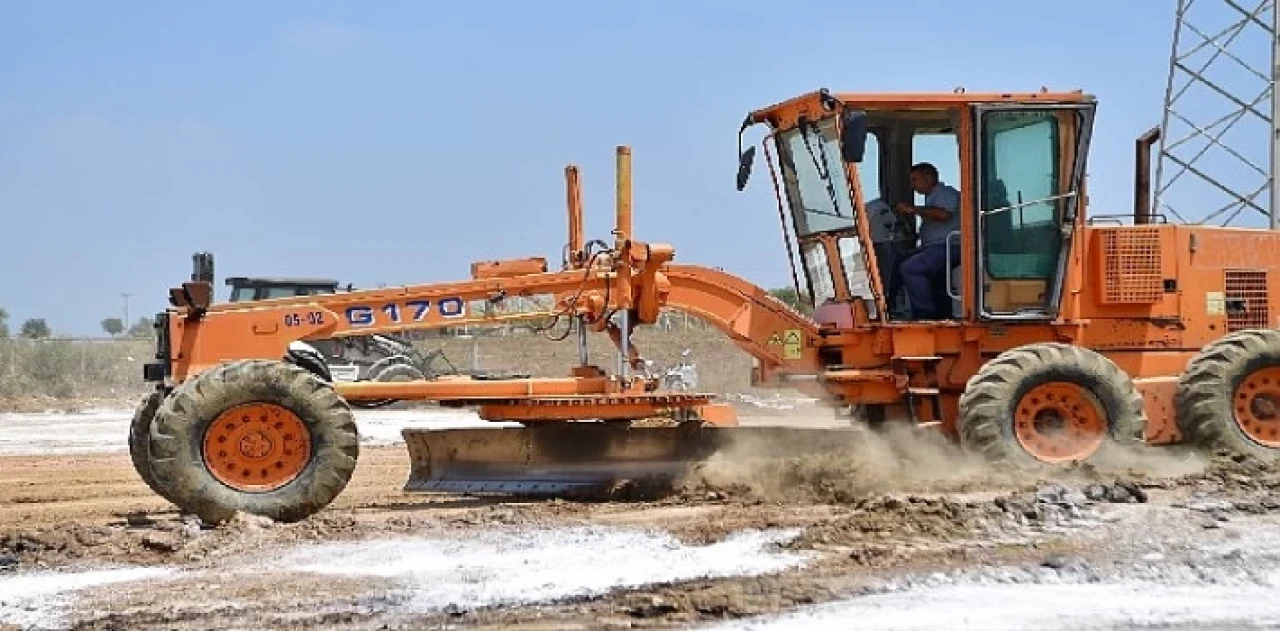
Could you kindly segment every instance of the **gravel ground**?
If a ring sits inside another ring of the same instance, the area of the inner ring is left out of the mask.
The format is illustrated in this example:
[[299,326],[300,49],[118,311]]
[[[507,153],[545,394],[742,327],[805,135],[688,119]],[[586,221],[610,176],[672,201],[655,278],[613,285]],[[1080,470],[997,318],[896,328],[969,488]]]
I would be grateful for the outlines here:
[[[730,459],[712,465],[673,498],[641,502],[502,501],[401,491],[409,466],[397,436],[404,425],[474,425],[474,416],[433,410],[360,413],[367,444],[351,486],[328,510],[297,524],[279,524],[248,517],[214,529],[179,515],[137,479],[123,450],[128,412],[106,410],[74,414],[0,415],[0,628],[163,629],[246,628],[514,628],[527,629],[672,628],[738,629],[847,628],[889,629],[1264,628],[1280,624],[1280,607],[1269,597],[1280,582],[1280,468],[1220,457],[1207,464],[1165,455],[1113,471],[1078,468],[1051,480],[993,475],[941,442],[901,437],[869,443],[865,454],[777,462],[748,470]],[[808,410],[808,422],[819,426],[832,420]],[[760,410],[795,414],[777,401]]]

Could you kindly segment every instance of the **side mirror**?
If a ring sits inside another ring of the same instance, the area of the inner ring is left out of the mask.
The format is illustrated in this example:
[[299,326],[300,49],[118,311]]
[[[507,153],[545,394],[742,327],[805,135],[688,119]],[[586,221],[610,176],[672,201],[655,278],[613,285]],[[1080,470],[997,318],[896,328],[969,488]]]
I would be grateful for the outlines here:
[[751,173],[755,154],[755,147],[751,146],[741,153],[740,152],[739,165],[737,175],[737,191],[741,192],[744,190]]
[[842,133],[840,141],[841,152],[843,160],[848,163],[860,163],[863,159],[865,150],[867,133],[867,120],[866,113],[860,110],[846,109],[841,112],[841,121]]

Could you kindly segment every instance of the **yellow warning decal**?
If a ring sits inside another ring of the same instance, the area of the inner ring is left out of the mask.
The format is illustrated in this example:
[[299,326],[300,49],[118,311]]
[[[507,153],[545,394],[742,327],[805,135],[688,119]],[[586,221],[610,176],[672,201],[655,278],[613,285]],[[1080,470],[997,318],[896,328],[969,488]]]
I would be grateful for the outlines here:
[[773,333],[770,337],[767,342],[768,345],[775,345],[779,346],[783,344],[782,337],[779,333]]
[[802,348],[802,339],[800,330],[794,329],[786,330],[783,340],[784,350],[784,358],[790,360],[797,360],[801,358]]

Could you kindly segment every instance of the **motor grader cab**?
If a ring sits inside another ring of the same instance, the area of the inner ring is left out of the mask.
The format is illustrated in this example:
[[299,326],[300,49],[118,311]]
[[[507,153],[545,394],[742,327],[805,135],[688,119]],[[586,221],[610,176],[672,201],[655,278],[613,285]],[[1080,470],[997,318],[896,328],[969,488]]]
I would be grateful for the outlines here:
[[[759,123],[770,127],[765,144],[778,199],[797,285],[815,300],[811,319],[758,286],[713,267],[674,263],[675,247],[636,239],[632,232],[630,148],[618,147],[616,211],[612,241],[585,239],[576,167],[565,169],[569,228],[559,271],[541,257],[476,262],[465,280],[236,303],[211,303],[211,267],[170,290],[172,307],[157,316],[157,359],[143,371],[156,390],[137,408],[129,439],[136,469],[155,491],[184,510],[219,521],[238,509],[283,520],[301,519],[323,508],[345,488],[360,452],[352,404],[359,401],[418,400],[474,407],[481,420],[505,422],[481,429],[404,429],[412,466],[405,489],[558,495],[634,485],[663,489],[704,460],[745,440],[755,454],[850,450],[864,435],[847,428],[739,427],[734,410],[711,394],[671,386],[652,373],[631,335],[637,327],[655,324],[663,309],[682,310],[708,321],[754,359],[753,384],[800,389],[837,405],[859,407],[873,424],[894,419],[941,432],[995,463],[1034,467],[1089,460],[1181,440],[1275,459],[1280,450],[1280,333],[1273,328],[1280,234],[1268,231],[1171,225],[1135,208],[1136,225],[1110,225],[1117,217],[1086,216],[1084,172],[1096,103],[1084,92],[1004,94],[838,94],[820,90],[749,113],[738,134]],[[537,321],[543,333],[577,343],[578,360],[565,377],[489,379],[460,375],[393,383],[332,381],[289,359],[290,345],[315,339]],[[960,263],[937,274],[940,291],[959,303],[950,315],[926,321],[898,321],[888,312],[866,209],[870,187],[894,201],[907,201],[906,179],[920,134],[953,139],[953,184],[961,193],[959,228],[945,240]],[[585,340],[592,334],[606,333],[619,350],[615,366],[591,361]],[[755,152],[740,147],[738,188],[747,185]]]
[[[908,184],[908,172],[916,163],[927,162],[958,178],[948,183],[961,191],[961,229],[951,232],[945,244],[947,260],[959,259],[931,279],[935,301],[945,306],[941,321],[1050,321],[1057,316],[1083,188],[1084,168],[1095,106],[1091,98],[1081,93],[1013,95],[848,95],[840,98],[822,91],[754,113],[742,128],[764,122],[774,129],[765,142],[769,166],[777,185],[784,230],[800,261],[792,260],[793,277],[816,307],[820,324],[849,324],[849,304],[868,311],[869,318],[884,321],[887,280],[876,260],[867,202],[878,196],[891,206],[898,202],[921,203]],[[741,153],[739,188],[745,187],[754,158],[754,147]],[[915,230],[925,219],[905,216]]]
[[[1280,333],[1274,330],[1280,232],[1170,224],[1149,212],[1146,171],[1136,172],[1133,225],[1124,225],[1127,214],[1086,214],[1085,172],[1096,102],[1084,92],[908,94],[835,94],[822,90],[752,112],[741,126],[768,125],[765,143],[785,231],[799,258],[795,282],[814,298],[821,391],[838,401],[864,408],[872,422],[895,416],[943,431],[993,460],[1031,465],[1089,460],[1122,450],[1185,441],[1275,458],[1280,446]],[[953,300],[953,313],[921,322],[891,319],[866,211],[868,188],[901,200],[920,136],[941,133],[954,138],[954,185],[960,192],[960,226],[945,242],[959,262],[932,279],[936,290]],[[738,189],[745,188],[755,151],[740,149]],[[1139,166],[1150,139],[1139,143]]]

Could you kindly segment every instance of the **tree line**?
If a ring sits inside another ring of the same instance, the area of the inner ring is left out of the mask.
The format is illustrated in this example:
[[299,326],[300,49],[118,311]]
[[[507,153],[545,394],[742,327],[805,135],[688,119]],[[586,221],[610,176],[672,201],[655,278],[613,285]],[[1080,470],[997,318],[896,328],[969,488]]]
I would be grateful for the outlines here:
[[811,315],[813,310],[809,297],[807,293],[800,293],[791,287],[787,287],[769,290],[769,293],[775,298],[783,302],[789,306],[806,315]]
[[[148,339],[154,337],[153,320],[148,317],[141,317],[127,328],[122,318],[110,317],[102,320],[100,325],[104,333],[113,338],[123,335],[127,338],[138,339]],[[44,318],[29,318],[21,323],[15,336],[20,339],[47,339],[53,337],[53,331]],[[9,323],[9,315],[6,310],[0,307],[0,339],[9,339],[14,336]]]

